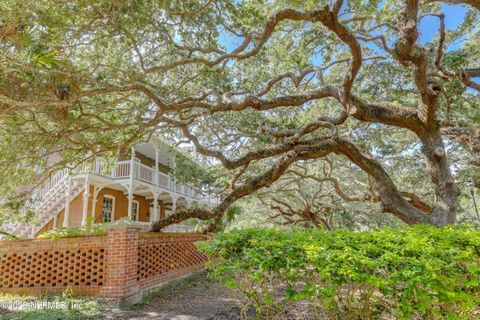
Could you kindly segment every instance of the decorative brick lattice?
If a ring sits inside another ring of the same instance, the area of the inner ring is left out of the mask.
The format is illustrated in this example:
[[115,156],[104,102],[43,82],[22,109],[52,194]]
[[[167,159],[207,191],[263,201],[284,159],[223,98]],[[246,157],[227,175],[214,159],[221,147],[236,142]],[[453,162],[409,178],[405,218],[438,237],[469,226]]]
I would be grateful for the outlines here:
[[95,296],[119,299],[126,299],[170,279],[201,269],[207,260],[206,256],[196,250],[195,242],[207,238],[203,235],[193,233],[187,234],[141,233],[138,227],[129,222],[111,224],[104,236],[89,236],[51,240],[28,240],[0,241],[0,292],[34,295],[45,294],[60,294],[69,288],[74,295]]
[[49,287],[73,287],[102,286],[104,281],[104,263],[105,253],[103,248],[73,248],[69,249],[63,248],[55,248],[48,250],[9,252],[4,252],[0,253],[0,287],[5,288],[26,288]]
[[194,242],[203,239],[200,237],[191,237],[172,239],[157,237],[159,238],[147,238],[139,244],[138,261],[137,276],[137,280],[148,279],[148,278],[160,276],[167,273],[200,265],[207,261],[207,257],[196,249]]

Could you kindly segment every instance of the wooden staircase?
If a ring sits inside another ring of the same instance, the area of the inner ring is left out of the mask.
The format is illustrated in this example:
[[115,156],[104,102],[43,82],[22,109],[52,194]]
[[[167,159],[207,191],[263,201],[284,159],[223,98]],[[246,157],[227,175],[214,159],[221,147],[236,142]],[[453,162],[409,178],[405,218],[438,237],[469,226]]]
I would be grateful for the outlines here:
[[77,180],[70,180],[70,175],[68,170],[63,170],[56,173],[41,187],[35,192],[23,210],[25,214],[30,211],[34,212],[37,218],[36,223],[21,225],[14,231],[14,235],[24,238],[32,237],[61,211],[64,209],[67,195],[68,182],[70,185],[70,201],[76,197],[79,193],[83,191],[83,184]]

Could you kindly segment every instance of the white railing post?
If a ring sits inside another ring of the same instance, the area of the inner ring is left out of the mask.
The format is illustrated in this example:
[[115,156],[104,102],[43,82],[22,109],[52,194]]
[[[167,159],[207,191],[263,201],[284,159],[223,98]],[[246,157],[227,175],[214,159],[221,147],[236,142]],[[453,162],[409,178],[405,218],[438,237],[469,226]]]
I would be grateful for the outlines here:
[[83,203],[82,222],[82,226],[86,225],[87,224],[88,214],[88,203],[90,195],[90,176],[91,175],[87,174],[85,181],[83,197]]
[[150,218],[150,222],[154,222],[159,221],[160,217],[159,218],[158,203],[158,192],[155,192],[153,195],[153,217]]
[[55,229],[53,230],[57,229],[58,218],[58,214],[55,214],[53,220],[53,224],[52,229]]
[[102,188],[95,185],[94,184],[94,188],[92,200],[92,208],[91,215],[93,224],[95,221],[96,210],[96,206],[98,199],[98,195],[101,189]]
[[67,182],[67,186],[65,194],[65,204],[63,222],[63,227],[68,228],[69,226],[69,211],[70,207],[71,189],[71,181],[70,177],[68,177]]
[[133,197],[133,184],[135,173],[135,150],[133,146],[131,149],[130,170],[130,181],[128,191],[128,218],[131,219],[132,217]]
[[155,184],[158,188],[159,184],[159,150],[156,146],[155,149]]

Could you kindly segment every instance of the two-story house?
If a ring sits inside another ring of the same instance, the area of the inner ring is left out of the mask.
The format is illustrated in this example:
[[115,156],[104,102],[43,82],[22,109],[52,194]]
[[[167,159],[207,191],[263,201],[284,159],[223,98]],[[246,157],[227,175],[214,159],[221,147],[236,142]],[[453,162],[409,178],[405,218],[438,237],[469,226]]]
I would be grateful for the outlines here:
[[95,223],[107,223],[126,217],[144,224],[147,231],[153,222],[157,221],[179,208],[194,205],[214,206],[217,202],[216,196],[191,186],[175,182],[172,170],[182,170],[175,165],[175,157],[168,145],[158,138],[151,138],[148,143],[141,143],[132,147],[129,157],[120,158],[113,164],[109,164],[103,159],[98,158],[75,169],[65,169],[57,172],[33,193],[32,199],[28,209],[35,213],[38,223],[29,225],[19,225],[13,234],[23,237],[35,237],[46,231],[61,227],[78,227],[86,224],[88,218]]

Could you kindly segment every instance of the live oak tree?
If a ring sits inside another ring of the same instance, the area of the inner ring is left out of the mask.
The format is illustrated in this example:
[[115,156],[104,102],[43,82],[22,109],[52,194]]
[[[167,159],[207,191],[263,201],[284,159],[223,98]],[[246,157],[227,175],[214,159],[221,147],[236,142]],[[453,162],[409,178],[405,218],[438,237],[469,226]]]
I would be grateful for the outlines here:
[[247,202],[255,202],[254,210],[261,214],[265,223],[288,226],[292,225],[330,230],[338,228],[349,229],[362,229],[372,227],[395,226],[395,218],[384,213],[377,212],[379,199],[372,179],[361,170],[356,170],[348,165],[348,160],[337,157],[326,157],[319,160],[309,161],[292,165],[286,173],[271,186],[255,193],[254,197],[239,203],[243,209],[242,214],[238,216],[236,221],[229,224],[233,227],[242,223],[243,214],[248,214],[253,209],[248,208]]
[[[262,192],[300,165],[318,162],[327,157],[348,160],[353,170],[361,170],[372,188],[371,195],[359,200],[374,201],[386,212],[409,224],[424,223],[440,226],[456,222],[460,189],[455,180],[464,173],[478,185],[480,120],[479,99],[480,54],[478,20],[479,0],[422,1],[320,1],[262,0],[240,1],[215,0],[193,1],[26,1],[4,0],[0,5],[0,109],[2,194],[6,197],[18,193],[17,186],[31,183],[38,175],[103,154],[123,152],[133,143],[157,132],[179,143],[186,142],[210,165],[215,166],[217,175],[230,180],[224,186],[220,203],[211,210],[197,207],[179,211],[157,223],[155,230],[191,218],[211,221],[210,231],[219,224],[228,208],[238,200]],[[445,27],[450,11],[443,3],[452,3],[467,9],[464,19],[453,31]],[[436,36],[420,42],[421,25],[424,20],[435,21]],[[409,170],[417,178],[409,184],[399,180]],[[54,153],[63,159],[52,167],[46,159]],[[452,169],[452,159],[461,159],[463,164]],[[410,192],[420,184],[425,194]]]

